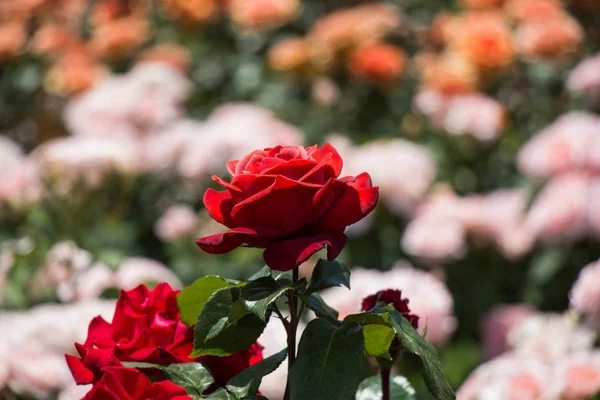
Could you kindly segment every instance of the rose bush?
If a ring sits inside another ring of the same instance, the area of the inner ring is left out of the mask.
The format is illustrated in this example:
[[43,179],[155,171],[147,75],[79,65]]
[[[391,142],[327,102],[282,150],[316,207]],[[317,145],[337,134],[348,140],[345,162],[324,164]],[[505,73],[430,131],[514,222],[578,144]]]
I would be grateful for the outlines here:
[[265,248],[263,256],[268,266],[274,270],[287,271],[296,268],[316,252],[327,247],[327,259],[332,260],[338,256],[346,242],[345,228],[363,218],[373,210],[378,200],[378,187],[373,187],[368,173],[340,178],[342,160],[335,148],[326,143],[323,147],[280,146],[252,152],[240,160],[232,160],[226,165],[233,178],[229,183],[215,176],[214,180],[224,187],[225,191],[207,190],[204,196],[204,203],[212,218],[230,229],[226,232],[196,239],[196,243],[204,251],[215,254],[226,253],[244,244],[252,247]]

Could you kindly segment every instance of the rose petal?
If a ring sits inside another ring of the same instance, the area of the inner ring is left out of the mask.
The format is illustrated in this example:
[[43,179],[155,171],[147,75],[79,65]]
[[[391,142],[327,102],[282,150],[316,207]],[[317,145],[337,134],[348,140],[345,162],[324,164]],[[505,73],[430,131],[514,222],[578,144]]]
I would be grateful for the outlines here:
[[281,271],[288,271],[294,269],[307,260],[315,253],[323,248],[327,247],[327,256],[328,260],[332,261],[339,255],[345,244],[347,238],[345,234],[341,232],[333,231],[331,232],[324,232],[312,237],[297,238],[276,242],[267,247],[263,254],[264,259],[266,263],[271,269]]
[[94,373],[86,367],[83,363],[80,358],[70,355],[65,355],[66,362],[74,378],[75,382],[79,385],[90,384],[94,382]]
[[372,187],[370,178],[367,173],[363,173],[354,178],[350,177],[341,179],[349,183],[341,197],[335,203],[321,220],[317,228],[321,230],[333,230],[342,229],[360,220],[370,213],[375,207],[377,203],[379,194],[378,187]]
[[235,204],[229,191],[217,191],[211,188],[210,188],[204,193],[203,201],[208,212],[211,217],[218,222],[230,228],[233,228],[233,222],[230,217],[231,211]]
[[330,179],[314,196],[307,200],[297,209],[288,225],[288,231],[291,232],[301,230],[302,228],[316,224],[329,210],[336,200],[341,197],[345,191],[348,184],[344,182],[334,179]]
[[327,143],[325,145],[310,155],[316,160],[320,161],[325,158],[330,158],[328,164],[333,168],[336,178],[340,175],[343,165],[343,161],[341,157],[335,148],[331,144]]
[[197,239],[195,242],[202,250],[212,254],[221,254],[226,253],[236,248],[245,243],[253,247],[266,247],[274,238],[282,236],[282,232],[276,230],[265,228],[254,229],[248,228],[236,228],[221,234],[217,234]]

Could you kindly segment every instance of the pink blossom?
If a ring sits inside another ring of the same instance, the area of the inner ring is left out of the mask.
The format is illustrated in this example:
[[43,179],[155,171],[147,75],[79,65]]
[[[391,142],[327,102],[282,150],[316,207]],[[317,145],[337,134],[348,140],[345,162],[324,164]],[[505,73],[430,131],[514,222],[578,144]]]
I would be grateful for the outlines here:
[[169,242],[184,238],[194,234],[198,226],[198,218],[195,212],[190,206],[184,205],[174,205],[169,207],[155,223],[155,233],[162,241]]
[[[143,149],[143,170],[152,173],[157,173],[176,170],[179,160],[186,151],[186,149],[194,143],[202,140],[204,132],[203,128],[204,124],[191,120],[183,119],[170,125],[165,129],[145,137],[142,143]],[[207,153],[204,158],[208,164],[209,154]],[[211,150],[207,147],[207,151]]]
[[93,187],[99,185],[108,173],[113,172],[125,175],[131,175],[137,173],[140,167],[140,155],[138,147],[133,141],[122,138],[73,136],[64,138],[55,139],[45,143],[38,147],[33,154],[34,158],[46,172],[58,177],[63,189],[68,190],[73,181],[81,177],[85,178],[87,184]]
[[318,104],[322,106],[330,106],[338,101],[340,94],[340,90],[333,80],[326,77],[322,77],[314,81],[311,88],[311,96],[313,101]]
[[508,335],[512,328],[519,324],[525,318],[533,313],[533,309],[527,305],[523,304],[517,304],[515,305],[503,305],[497,306],[490,311],[483,320],[481,325],[482,341],[484,355],[486,359],[491,359],[505,352],[510,349],[508,341]]
[[56,290],[59,299],[64,302],[77,301],[84,301],[99,298],[106,289],[118,287],[113,271],[109,267],[102,263],[95,263],[90,266],[82,270],[78,270],[72,271],[71,276],[64,280],[58,283]]
[[482,142],[489,142],[499,138],[506,122],[506,111],[504,106],[496,100],[481,93],[473,93],[448,95],[432,90],[425,90],[418,93],[413,100],[413,104],[417,111],[429,118],[434,125],[453,135],[460,135],[467,134]]
[[164,128],[170,123],[180,118],[183,114],[182,103],[187,97],[191,84],[180,72],[164,63],[144,63],[138,65],[126,74],[109,77],[102,81],[89,91],[72,100],[66,108],[65,119],[68,128],[75,135],[104,137],[113,136],[120,138],[138,136]]
[[569,357],[559,364],[557,368],[557,384],[562,390],[561,395],[561,399],[570,400],[580,400],[589,399],[600,392],[600,351],[581,353]]
[[588,175],[575,173],[562,175],[552,179],[538,195],[531,207],[527,216],[526,224],[535,235],[543,240],[554,241],[579,238],[587,232],[587,219],[590,179]]
[[434,159],[426,147],[401,139],[397,139],[386,141],[373,141],[361,146],[353,146],[351,142],[340,138],[340,136],[336,135],[327,139],[334,144],[344,159],[343,175],[352,175],[362,171],[369,171],[374,185],[379,186],[381,198],[390,211],[398,215],[407,215],[425,195],[433,181],[437,172]]
[[517,354],[550,363],[555,363],[569,355],[589,351],[592,347],[596,338],[595,332],[588,328],[578,325],[576,320],[569,314],[564,315],[552,313],[538,313],[525,318],[509,332],[508,342]]
[[567,82],[567,86],[570,90],[581,93],[594,102],[600,101],[600,52],[594,55],[581,61],[570,73]]
[[17,209],[22,209],[40,200],[43,195],[44,191],[41,180],[38,166],[30,158],[22,158],[13,165],[2,170],[0,177],[0,202],[7,202],[13,207]]
[[116,273],[116,277],[117,287],[124,290],[129,290],[141,284],[153,282],[168,282],[173,288],[178,288],[182,287],[182,283],[172,271],[164,265],[154,260],[140,257],[131,257],[125,259],[120,265]]
[[562,116],[553,123],[541,131],[522,147],[518,156],[518,166],[524,173],[537,177],[547,177],[574,170],[600,171],[600,118],[593,114],[582,112],[572,112]]
[[21,161],[23,157],[23,153],[18,144],[12,141],[8,136],[0,135],[0,171],[5,171],[14,167],[18,165]]
[[580,272],[578,277],[571,290],[570,297],[570,307],[581,314],[586,316],[591,325],[600,328],[600,260],[585,266]]
[[225,172],[223,167],[227,160],[239,158],[257,148],[262,148],[280,144],[285,145],[301,144],[302,140],[302,135],[296,128],[278,119],[271,111],[255,105],[240,103],[232,103],[221,106],[214,110],[203,125],[202,132],[199,132],[197,139],[190,142],[181,156],[178,166],[179,173],[184,177],[190,179],[195,179]]
[[389,271],[384,272],[376,270],[357,268],[352,270],[350,291],[344,287],[335,287],[322,292],[323,299],[340,313],[339,318],[343,318],[347,315],[360,312],[362,299],[380,290],[391,289],[398,289],[402,291],[402,296],[409,299],[409,306],[412,312],[420,317],[423,326],[427,326],[427,340],[432,343],[437,344],[445,343],[450,337],[456,327],[457,322],[453,314],[453,300],[445,284],[430,273],[415,269],[404,263],[398,263]]

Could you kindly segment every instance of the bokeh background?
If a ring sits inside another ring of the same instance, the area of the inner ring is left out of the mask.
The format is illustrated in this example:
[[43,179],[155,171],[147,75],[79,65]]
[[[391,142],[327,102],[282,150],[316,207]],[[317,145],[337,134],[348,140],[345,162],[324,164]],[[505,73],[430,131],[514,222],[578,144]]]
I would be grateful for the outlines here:
[[[74,388],[62,355],[85,338],[88,320],[99,313],[110,319],[117,291],[164,280],[180,288],[209,273],[244,279],[263,265],[260,251],[245,249],[221,256],[203,254],[192,240],[222,229],[206,213],[201,200],[214,175],[226,177],[225,163],[258,148],[281,144],[333,143],[345,159],[344,175],[369,171],[382,196],[375,213],[347,230],[350,240],[340,259],[354,267],[351,291],[334,289],[322,295],[344,315],[359,311],[361,298],[379,289],[400,288],[427,329],[427,338],[439,348],[450,383],[459,390],[459,400],[586,399],[600,394],[600,352],[596,335],[600,326],[600,89],[600,4],[597,0],[29,0],[0,0],[0,399],[79,399],[86,390]],[[413,382],[419,398],[428,399],[413,359],[403,359],[397,368]],[[265,342],[267,356],[285,346],[278,328],[269,326]],[[260,389],[273,400],[280,398],[283,389],[281,373]],[[308,276],[314,262],[306,263],[300,272]]]

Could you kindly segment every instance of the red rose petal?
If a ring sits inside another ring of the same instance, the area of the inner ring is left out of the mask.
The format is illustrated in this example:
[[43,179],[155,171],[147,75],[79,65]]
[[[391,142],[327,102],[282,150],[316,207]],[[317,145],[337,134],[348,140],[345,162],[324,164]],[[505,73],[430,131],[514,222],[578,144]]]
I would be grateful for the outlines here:
[[333,169],[336,177],[340,175],[343,165],[343,161],[341,157],[335,148],[331,144],[327,143],[325,145],[310,155],[316,160],[319,161],[325,158],[330,157],[329,164]]
[[228,227],[233,228],[232,222],[230,216],[231,210],[235,204],[229,191],[217,191],[211,188],[210,188],[204,193],[203,201],[208,212],[211,217],[218,222]]
[[348,184],[335,179],[330,179],[314,196],[306,201],[295,211],[293,216],[288,225],[288,231],[292,232],[317,223],[328,211],[334,203],[345,191]]
[[79,385],[90,384],[94,382],[94,373],[86,367],[83,363],[80,358],[70,355],[65,355],[66,362],[74,378],[75,382]]
[[254,229],[250,228],[236,228],[221,234],[217,234],[197,239],[195,242],[202,250],[212,254],[222,254],[232,250],[238,247],[244,243],[254,247],[266,247],[274,238],[282,236],[282,232],[273,229],[265,228]]
[[323,232],[312,237],[296,238],[274,243],[267,247],[263,254],[264,260],[271,269],[281,271],[288,271],[294,269],[307,260],[315,253],[323,248],[327,247],[327,258],[331,260],[335,259],[339,254],[343,248],[347,239],[345,233],[333,231],[334,232]]

